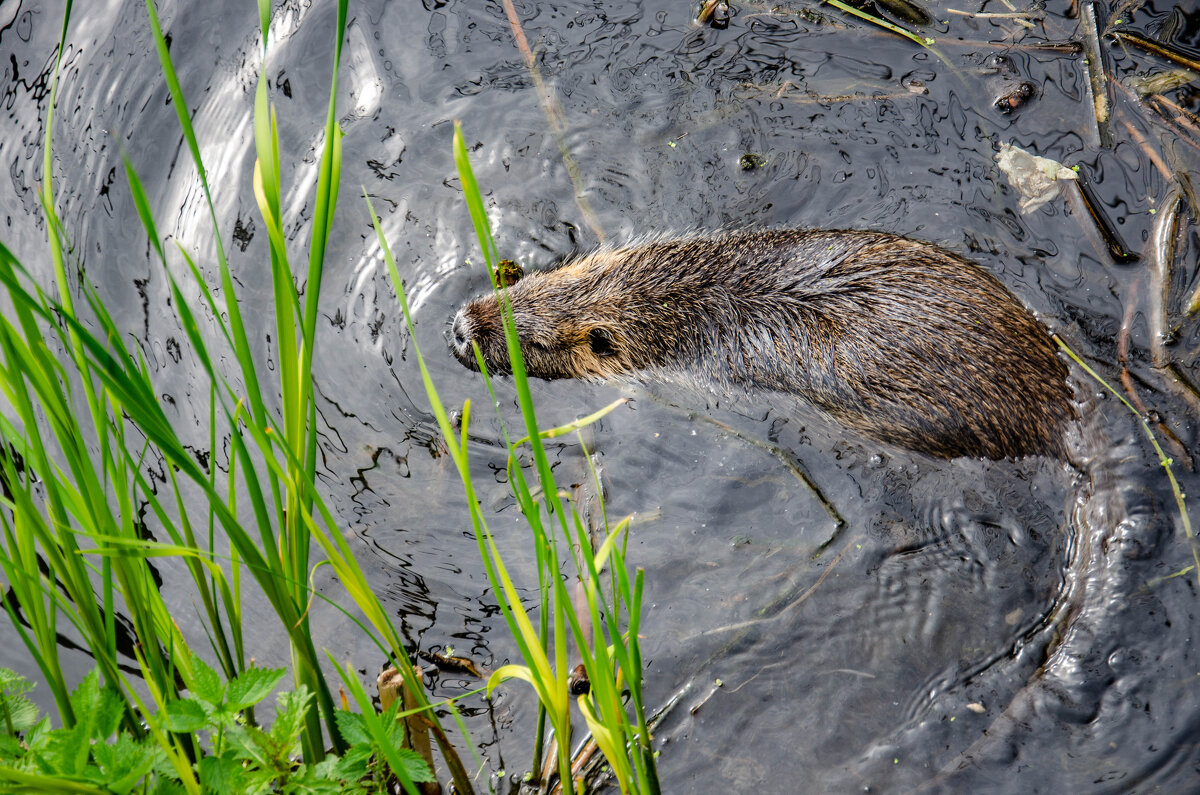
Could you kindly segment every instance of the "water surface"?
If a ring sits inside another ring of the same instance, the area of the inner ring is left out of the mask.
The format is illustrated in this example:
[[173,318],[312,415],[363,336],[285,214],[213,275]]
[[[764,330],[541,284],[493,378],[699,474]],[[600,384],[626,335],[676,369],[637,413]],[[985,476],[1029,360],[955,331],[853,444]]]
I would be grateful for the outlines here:
[[[470,535],[462,489],[438,442],[408,338],[357,190],[369,191],[410,290],[420,344],[443,395],[476,404],[471,453],[482,499],[510,567],[532,585],[532,554],[505,479],[499,422],[487,417],[484,384],[446,353],[446,323],[460,303],[486,289],[449,148],[453,120],[461,120],[502,253],[537,268],[597,243],[652,234],[760,226],[864,227],[930,240],[978,261],[1115,384],[1121,325],[1130,317],[1130,368],[1141,397],[1190,450],[1196,410],[1149,360],[1147,264],[1116,265],[1079,202],[1060,199],[1025,215],[992,158],[1005,141],[1078,167],[1127,246],[1140,251],[1176,173],[1197,170],[1197,134],[1165,124],[1115,86],[1114,147],[1099,146],[1082,54],[1031,45],[1079,39],[1067,2],[1052,2],[1031,30],[1005,19],[968,19],[934,4],[936,53],[820,6],[737,6],[727,30],[695,25],[688,2],[516,3],[543,89],[526,66],[500,4],[353,2],[342,71],[343,199],[332,231],[317,355],[323,483],[362,564],[414,651],[466,654],[487,670],[516,658]],[[1083,415],[1075,462],[938,462],[861,439],[811,412],[752,396],[734,399],[673,388],[537,382],[533,391],[545,424],[567,421],[625,395],[634,399],[595,427],[591,445],[608,479],[610,515],[636,513],[629,558],[647,571],[643,645],[651,705],[685,694],[657,734],[665,791],[811,791],[1186,791],[1199,776],[1195,572],[1171,578],[1191,563],[1167,481],[1134,419],[1078,370],[1073,376]],[[207,388],[167,305],[168,285],[143,236],[119,164],[124,149],[139,169],[163,231],[215,273],[212,230],[158,68],[141,2],[76,3],[56,113],[54,183],[78,264],[143,350],[181,434],[200,449],[206,445]],[[253,4],[227,1],[159,6],[214,189],[221,232],[247,309],[270,302],[267,248],[251,193],[253,98],[260,46]],[[2,239],[40,279],[51,276],[36,199],[48,75],[62,17],[53,2],[8,2],[0,12],[5,98],[0,140]],[[335,3],[322,0],[277,5],[268,74],[279,114],[289,231],[297,250],[305,244],[327,95]],[[531,691],[516,685],[461,702],[490,772],[526,766],[536,710]],[[1197,54],[1200,17],[1182,5],[1146,3],[1124,25]],[[372,679],[381,659],[337,613],[316,607],[317,641]],[[273,617],[250,604],[258,660],[282,661],[286,642]],[[1197,237],[1190,226],[1181,232],[1173,311],[1195,284]],[[1146,54],[1105,45],[1106,65],[1119,77],[1165,66]],[[568,438],[550,451],[565,484],[587,477],[582,447]],[[1196,382],[1197,323],[1188,321],[1170,351],[1184,376]],[[769,445],[798,461],[847,522],[841,529]],[[434,695],[454,696],[481,683],[434,672]],[[271,367],[266,316],[248,311],[262,361]],[[1007,113],[994,102],[1027,82],[1034,98]],[[12,642],[0,662],[31,671]],[[1200,493],[1195,475],[1177,466],[1186,493]],[[512,386],[500,383],[503,410],[514,417]],[[1195,113],[1196,92],[1169,95]],[[190,594],[177,594],[181,616],[191,614]]]

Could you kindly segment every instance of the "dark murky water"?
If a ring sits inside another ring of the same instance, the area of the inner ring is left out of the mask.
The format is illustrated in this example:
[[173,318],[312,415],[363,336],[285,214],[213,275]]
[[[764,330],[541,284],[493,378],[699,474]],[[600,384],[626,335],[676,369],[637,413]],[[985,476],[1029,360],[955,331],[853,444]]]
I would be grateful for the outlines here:
[[[470,655],[488,669],[514,657],[470,536],[460,485],[437,445],[407,336],[356,188],[370,191],[410,287],[420,343],[443,395],[487,405],[482,381],[445,354],[445,324],[457,305],[484,288],[450,153],[451,120],[462,119],[502,252],[536,267],[598,241],[666,231],[771,225],[873,228],[927,239],[979,260],[1115,383],[1121,322],[1131,312],[1131,367],[1138,392],[1189,449],[1196,443],[1195,410],[1149,362],[1147,264],[1115,265],[1080,204],[1059,199],[1026,215],[992,161],[1004,141],[1079,167],[1128,247],[1141,251],[1175,173],[1198,170],[1197,128],[1167,128],[1115,87],[1114,148],[1098,147],[1082,55],[1028,46],[1078,37],[1065,2],[1052,2],[1035,28],[935,11],[938,56],[817,5],[778,10],[739,4],[727,31],[694,26],[689,2],[517,3],[555,119],[520,56],[498,3],[353,3],[342,79],[343,201],[331,236],[317,366],[327,490],[369,574],[414,648]],[[1195,574],[1165,579],[1191,564],[1167,481],[1131,415],[1076,373],[1085,419],[1076,447],[1083,474],[1049,461],[939,463],[865,442],[812,414],[658,388],[648,390],[559,382],[534,385],[544,422],[566,421],[626,394],[635,398],[596,427],[593,444],[609,479],[611,515],[638,512],[630,558],[648,572],[644,640],[651,704],[687,692],[658,735],[666,791],[1189,791],[1200,781],[1200,704],[1194,634],[1200,629]],[[119,165],[123,147],[139,169],[164,233],[211,261],[208,221],[155,60],[141,2],[76,3],[60,92],[53,180],[81,266],[144,350],[182,431],[205,445],[206,392],[194,363],[179,354],[163,276],[149,255]],[[266,249],[251,191],[251,120],[258,33],[250,2],[161,4],[160,9],[207,164],[245,305],[270,301]],[[61,19],[57,3],[7,1],[0,9],[5,101],[0,141],[2,238],[36,274],[50,275],[36,201],[44,96]],[[334,4],[290,1],[277,12],[270,64],[297,247],[304,244],[328,82]],[[523,768],[535,708],[531,691],[511,686],[491,702],[463,702],[491,770]],[[505,482],[495,420],[475,420],[474,466],[511,570],[529,571],[529,550]],[[1182,4],[1146,3],[1124,25],[1200,54],[1200,16]],[[335,612],[317,609],[318,642],[372,676],[380,659]],[[817,498],[757,439],[795,455],[848,523],[838,532]],[[1195,288],[1198,244],[1194,227],[1181,234],[1175,295]],[[1112,72],[1122,77],[1165,66],[1142,52],[1105,45]],[[1188,322],[1169,353],[1195,384],[1200,324]],[[284,653],[275,618],[259,614],[254,655],[269,662]],[[569,440],[554,450],[561,473],[584,472],[580,446]],[[992,103],[1025,82],[1035,89],[1031,102],[1006,115]],[[479,683],[443,675],[435,691],[451,696]],[[1187,87],[1168,95],[1195,113],[1198,94]],[[0,663],[30,670],[9,643]],[[1180,471],[1185,493],[1200,493],[1196,475]],[[728,428],[694,417],[703,408]]]

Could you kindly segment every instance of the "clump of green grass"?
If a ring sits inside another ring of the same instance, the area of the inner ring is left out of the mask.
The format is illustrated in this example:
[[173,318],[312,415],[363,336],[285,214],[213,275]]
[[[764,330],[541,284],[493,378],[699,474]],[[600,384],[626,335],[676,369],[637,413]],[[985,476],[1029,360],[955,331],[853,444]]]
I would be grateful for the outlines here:
[[[268,370],[255,360],[220,236],[199,147],[152,0],[145,9],[173,104],[211,215],[220,287],[209,286],[188,250],[166,251],[133,164],[126,158],[126,176],[141,223],[170,284],[171,303],[195,360],[210,380],[210,455],[203,464],[187,449],[166,417],[140,349],[126,347],[123,333],[86,281],[75,286],[67,276],[70,241],[54,205],[51,163],[52,114],[48,114],[41,199],[58,297],[46,296],[6,248],[0,245],[0,281],[13,308],[0,319],[0,385],[6,404],[0,420],[0,475],[5,489],[0,564],[11,597],[4,606],[54,696],[64,728],[80,722],[60,660],[58,637],[67,624],[95,659],[107,692],[117,693],[122,725],[134,739],[155,738],[189,791],[200,791],[194,765],[206,752],[191,732],[177,731],[161,720],[168,705],[203,686],[189,643],[167,609],[150,563],[154,558],[177,557],[189,573],[211,651],[225,680],[234,683],[248,671],[242,625],[244,575],[248,573],[279,619],[289,640],[294,692],[310,694],[298,709],[302,754],[310,765],[348,748],[309,622],[311,553],[315,544],[363,618],[359,626],[412,684],[422,707],[429,706],[390,618],[372,591],[315,485],[317,432],[311,371],[325,243],[336,206],[341,154],[334,96],[348,3],[339,2],[332,82],[302,307],[281,228],[279,144],[265,80],[259,83],[255,107],[255,193],[268,231],[274,299],[276,383],[264,383],[257,374]],[[137,639],[133,652],[144,688],[129,682],[119,660],[118,615],[128,618]],[[433,730],[455,782],[469,780],[437,721]],[[146,470],[152,463],[168,475],[168,489],[149,481]],[[258,3],[266,52],[270,3]],[[225,357],[236,363],[236,382],[217,365]],[[145,508],[159,540],[151,541],[140,514]],[[230,452],[223,468],[212,457],[226,443]],[[201,306],[216,328],[204,329],[196,319]],[[69,24],[69,2],[59,44],[62,52]],[[395,772],[408,790],[416,791],[402,769]],[[253,725],[251,704],[238,711]],[[50,95],[51,109],[57,85],[57,68]]]

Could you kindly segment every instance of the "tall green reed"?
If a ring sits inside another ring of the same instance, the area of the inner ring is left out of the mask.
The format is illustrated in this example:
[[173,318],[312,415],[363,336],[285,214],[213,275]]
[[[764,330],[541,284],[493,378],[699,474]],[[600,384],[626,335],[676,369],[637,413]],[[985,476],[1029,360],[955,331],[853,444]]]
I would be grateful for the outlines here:
[[[605,538],[596,546],[575,504],[560,492],[541,439],[561,434],[567,429],[540,431],[506,291],[499,290],[514,384],[527,436],[513,441],[500,417],[509,455],[508,470],[512,491],[529,526],[536,555],[539,599],[536,628],[498,549],[476,496],[470,469],[468,439],[471,405],[464,404],[458,430],[453,425],[418,348],[402,280],[372,207],[378,241],[404,313],[427,394],[447,448],[463,483],[477,544],[500,608],[525,664],[501,666],[489,679],[489,690],[510,676],[528,682],[537,693],[540,709],[532,771],[535,776],[541,768],[543,719],[551,724],[556,747],[556,765],[562,790],[575,791],[569,751],[572,730],[569,651],[573,645],[584,665],[591,688],[576,699],[579,712],[605,757],[622,792],[655,793],[659,790],[650,734],[646,724],[638,633],[644,573],[638,568],[631,578],[624,547],[629,519],[609,528],[605,517]],[[457,123],[452,146],[463,190],[490,279],[495,284],[496,253],[483,203]],[[564,556],[572,560],[582,600],[574,599],[564,580]],[[528,483],[517,452],[526,445],[532,456],[537,485]],[[476,356],[497,411],[499,407],[484,361],[476,348]],[[595,421],[624,401],[618,401],[571,427],[575,428]],[[601,569],[609,568],[608,591],[601,590]],[[602,489],[596,486],[603,516]]]
[[[242,623],[243,571],[249,574],[280,620],[289,640],[295,684],[317,696],[307,713],[300,743],[309,762],[322,759],[328,742],[338,752],[346,747],[334,718],[335,704],[309,627],[311,551],[315,543],[363,618],[358,624],[399,669],[419,703],[433,716],[398,634],[355,560],[347,542],[316,488],[317,434],[312,372],[317,310],[325,248],[337,201],[341,153],[334,98],[348,2],[339,1],[332,79],[302,305],[282,231],[280,159],[275,117],[262,79],[255,99],[255,193],[269,236],[278,383],[262,383],[226,256],[198,143],[153,1],[146,0],[146,10],[161,67],[210,214],[220,288],[211,289],[192,255],[180,244],[175,257],[163,247],[152,209],[132,163],[126,158],[126,174],[137,213],[168,281],[173,308],[196,361],[210,380],[209,455],[203,465],[187,448],[164,413],[141,349],[126,347],[123,333],[87,283],[68,279],[69,239],[55,208],[51,169],[52,113],[47,113],[42,201],[58,298],[47,297],[9,251],[0,245],[0,279],[14,310],[0,319],[0,387],[8,404],[0,415],[0,474],[5,488],[0,565],[12,597],[4,606],[54,694],[64,725],[74,725],[58,641],[63,620],[73,628],[111,686],[124,696],[125,725],[133,734],[160,737],[189,791],[200,791],[190,765],[200,753],[192,737],[171,735],[155,717],[193,681],[187,640],[170,615],[150,565],[153,558],[180,558],[200,601],[204,632],[224,674],[231,679],[247,669]],[[129,618],[136,640],[134,653],[145,690],[127,680],[119,661],[118,613]],[[469,777],[435,718],[432,730],[459,790],[471,791]],[[258,2],[265,58],[270,18],[269,2]],[[170,488],[157,487],[145,473],[149,464],[160,464]],[[238,384],[217,366],[225,353],[236,363]],[[227,441],[229,454],[224,478],[214,457]],[[151,541],[141,518],[144,507],[152,519],[159,541]],[[67,2],[59,50],[66,43],[71,7]],[[197,322],[196,306],[204,307],[215,328]],[[59,70],[55,69],[49,100],[53,110]],[[230,544],[227,554],[218,540],[218,527]],[[77,295],[86,300],[86,312],[76,311]],[[400,769],[401,784],[415,791]]]

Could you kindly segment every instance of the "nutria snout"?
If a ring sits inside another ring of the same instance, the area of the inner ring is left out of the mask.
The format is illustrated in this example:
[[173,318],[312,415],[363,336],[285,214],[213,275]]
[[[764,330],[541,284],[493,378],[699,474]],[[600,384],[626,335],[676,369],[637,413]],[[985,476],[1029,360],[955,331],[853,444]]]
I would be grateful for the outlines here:
[[[770,230],[656,241],[628,247],[609,247],[524,278],[508,289],[527,373],[542,378],[603,379],[625,375],[646,379],[699,381],[720,388],[776,391],[799,396],[847,426],[871,438],[941,457],[1021,457],[1034,454],[1064,456],[1064,432],[1074,416],[1066,369],[1046,331],[999,281],[975,264],[935,246],[897,236],[873,232]],[[499,306],[494,294],[471,300],[453,319],[453,354],[466,366],[477,369],[472,343],[478,345],[489,371],[510,372]]]

